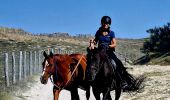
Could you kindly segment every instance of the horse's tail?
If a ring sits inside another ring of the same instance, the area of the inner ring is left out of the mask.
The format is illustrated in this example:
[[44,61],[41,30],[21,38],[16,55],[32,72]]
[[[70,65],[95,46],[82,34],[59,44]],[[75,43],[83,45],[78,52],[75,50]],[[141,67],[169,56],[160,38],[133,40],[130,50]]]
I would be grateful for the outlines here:
[[125,79],[128,85],[127,88],[123,89],[123,91],[128,92],[133,91],[131,92],[136,91],[137,91],[137,92],[143,89],[144,87],[144,83],[143,83],[146,78],[144,75],[138,76],[140,77],[135,78],[130,74],[126,71],[125,74]]

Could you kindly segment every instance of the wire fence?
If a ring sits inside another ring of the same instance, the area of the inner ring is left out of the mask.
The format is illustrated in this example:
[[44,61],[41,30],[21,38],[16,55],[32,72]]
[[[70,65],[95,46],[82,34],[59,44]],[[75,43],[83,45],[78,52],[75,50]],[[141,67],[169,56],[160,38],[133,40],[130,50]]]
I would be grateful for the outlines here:
[[27,79],[27,77],[28,77],[41,72],[42,70],[43,51],[46,51],[48,54],[51,50],[53,53],[62,54],[70,54],[74,52],[74,51],[67,50],[63,50],[62,48],[51,48],[44,50],[30,51],[25,51],[13,52],[3,53],[1,57],[0,58],[0,87],[2,88],[9,87],[16,84],[17,83],[23,80]]
[[[0,78],[0,85],[3,86],[8,87],[12,85],[16,84],[16,83],[21,81],[27,79],[27,76],[28,77],[41,72],[42,70],[43,51],[42,50],[36,51],[23,51],[7,53],[4,53],[0,59],[1,60],[1,64],[0,71],[1,71]],[[74,51],[66,50],[62,50],[62,48],[51,48],[44,50],[49,53],[51,51],[56,54],[71,54],[76,52]],[[127,63],[128,59],[119,53],[116,53],[116,54],[121,61],[125,64]]]
[[8,88],[11,85],[15,84],[19,81],[26,79],[27,77],[32,75],[38,72],[40,72],[41,61],[42,61],[41,51],[31,51],[27,52],[25,51],[21,51],[18,53],[19,52],[5,53],[4,56],[4,76],[5,84]]

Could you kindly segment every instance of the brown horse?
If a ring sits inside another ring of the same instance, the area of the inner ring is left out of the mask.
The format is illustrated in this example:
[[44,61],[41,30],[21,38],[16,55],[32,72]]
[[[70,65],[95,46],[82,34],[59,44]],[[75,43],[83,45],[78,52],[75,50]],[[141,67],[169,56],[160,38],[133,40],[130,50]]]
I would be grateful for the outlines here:
[[41,77],[40,80],[42,84],[46,84],[48,80],[48,78],[51,78],[53,85],[54,85],[53,90],[54,100],[58,100],[59,94],[62,89],[65,89],[70,91],[71,93],[71,100],[79,100],[78,89],[79,86],[82,89],[86,90],[86,96],[87,100],[89,100],[90,94],[90,85],[88,85],[88,83],[85,78],[86,66],[87,68],[86,61],[86,56],[81,54],[73,54],[69,55],[65,54],[66,55],[58,54],[53,55],[52,51],[51,53],[50,51],[50,55],[47,55],[45,51],[44,52],[44,58],[45,56],[43,63],[42,62],[43,68],[43,72]]

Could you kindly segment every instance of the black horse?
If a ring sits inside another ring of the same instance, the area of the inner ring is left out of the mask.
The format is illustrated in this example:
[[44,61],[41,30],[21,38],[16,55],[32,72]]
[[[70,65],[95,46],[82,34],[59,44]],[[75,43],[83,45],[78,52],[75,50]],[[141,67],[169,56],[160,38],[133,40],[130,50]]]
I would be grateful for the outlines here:
[[[111,98],[110,91],[115,90],[115,100],[119,100],[121,93],[122,87],[122,83],[121,85],[122,80],[119,73],[116,71],[116,67],[120,67],[115,65],[117,64],[113,64],[110,59],[108,54],[106,53],[107,51],[108,50],[104,48],[100,49],[98,49],[96,48],[91,50],[87,49],[87,66],[89,67],[88,74],[91,75],[90,78],[93,92],[96,99],[96,100],[100,100],[100,95],[102,92],[103,96],[103,100],[112,100]],[[141,89],[138,87],[140,87],[144,79],[145,78],[135,79],[130,75],[130,74],[126,72],[126,77],[129,82],[131,86],[127,91],[135,91]]]

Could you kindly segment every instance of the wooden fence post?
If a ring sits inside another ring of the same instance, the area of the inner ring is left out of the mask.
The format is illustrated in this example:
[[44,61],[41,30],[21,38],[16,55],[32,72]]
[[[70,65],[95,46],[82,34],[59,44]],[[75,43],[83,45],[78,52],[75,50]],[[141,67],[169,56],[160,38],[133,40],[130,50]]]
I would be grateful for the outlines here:
[[50,54],[50,48],[48,48],[48,54]]
[[15,60],[15,54],[16,53],[12,52],[12,81],[14,85],[16,82],[16,66],[15,63],[16,65]]
[[26,64],[27,60],[26,62],[26,50],[24,53],[24,62],[23,71],[24,79],[26,79],[26,71],[27,73],[26,68],[27,70]]
[[64,54],[67,54],[67,52],[68,51],[64,50]]
[[58,52],[60,55],[61,53],[61,49],[59,47]]
[[52,47],[50,53],[51,51],[54,55],[55,51],[54,53],[54,47],[53,49]]
[[59,49],[56,49],[56,53],[59,54]]
[[69,54],[71,54],[69,49],[67,52]]
[[30,58],[29,63],[29,75],[32,75],[32,52],[30,50],[29,55],[29,60]]
[[23,79],[22,78],[22,59],[23,61],[22,55],[22,51],[20,51],[19,54],[19,80]]
[[40,58],[41,54],[41,51],[39,51],[38,56],[38,72],[42,71],[41,70],[41,62]]
[[9,73],[8,69],[9,71],[8,64],[8,53],[5,53],[5,65],[4,69],[5,73],[5,78],[6,86],[9,87],[9,76],[8,71]]
[[34,53],[34,63],[33,70],[34,68],[34,73],[36,73],[37,69],[37,60],[36,56],[37,54],[35,50]]

